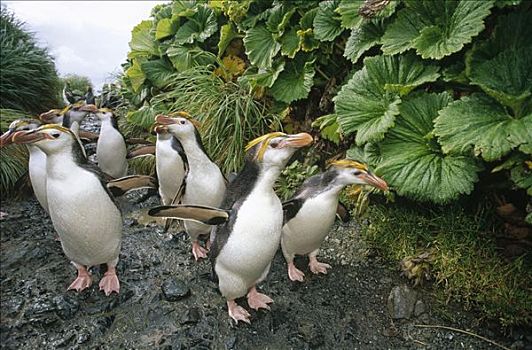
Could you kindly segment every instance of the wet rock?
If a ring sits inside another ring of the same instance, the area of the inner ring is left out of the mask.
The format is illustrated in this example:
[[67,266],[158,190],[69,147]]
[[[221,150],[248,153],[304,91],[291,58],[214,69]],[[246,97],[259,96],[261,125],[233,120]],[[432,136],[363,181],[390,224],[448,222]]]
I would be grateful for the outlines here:
[[426,312],[426,307],[422,300],[417,300],[414,307],[414,315],[415,317],[419,317],[420,316]]
[[71,319],[76,314],[79,309],[79,303],[73,296],[67,295],[58,295],[53,300],[55,304],[57,310],[56,312],[59,317],[65,320]]
[[394,287],[391,291],[388,298],[388,309],[390,316],[394,319],[407,319],[411,317],[413,313],[416,302],[417,297],[417,293],[405,285]]
[[8,317],[12,317],[17,315],[21,310],[24,304],[25,300],[23,297],[19,296],[14,296],[9,299],[4,301],[3,300],[1,304],[2,306],[2,314]]
[[138,226],[138,220],[134,218],[126,218],[124,221],[124,225],[128,227]]
[[202,316],[202,313],[200,309],[195,307],[191,307],[193,308],[188,309],[183,318],[181,321],[181,324],[193,324],[197,323],[201,320]]
[[183,281],[172,278],[168,278],[163,284],[161,288],[163,293],[164,298],[168,301],[177,301],[182,299],[190,295],[190,290],[188,286]]
[[77,341],[78,344],[82,344],[87,343],[90,339],[90,334],[86,333],[83,333],[78,336]]

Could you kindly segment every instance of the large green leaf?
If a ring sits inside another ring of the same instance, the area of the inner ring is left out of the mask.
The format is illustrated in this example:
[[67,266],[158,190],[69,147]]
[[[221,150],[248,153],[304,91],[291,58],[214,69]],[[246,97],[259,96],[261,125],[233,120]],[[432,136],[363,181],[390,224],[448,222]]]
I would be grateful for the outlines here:
[[183,71],[195,66],[201,65],[206,66],[215,63],[216,59],[215,55],[196,46],[184,46],[178,45],[176,46],[172,46],[167,49],[166,53],[170,61],[177,71]]
[[360,16],[359,13],[360,7],[364,4],[365,0],[342,0],[339,5],[335,11],[340,15],[341,22],[341,26],[345,28],[352,28],[350,29],[358,28],[364,21],[364,17]]
[[290,19],[295,12],[297,8],[291,6],[288,2],[287,4],[278,4],[271,9],[270,14],[266,23],[267,28],[270,32],[277,33],[283,33],[286,27],[289,23]]
[[346,85],[344,85],[334,100],[339,123],[346,134],[356,132],[356,144],[361,145],[367,142],[382,140],[384,133],[394,124],[395,116],[400,113],[398,107],[401,102],[401,96],[406,95],[416,87],[424,83],[434,81],[439,77],[438,67],[422,63],[413,54],[404,56],[385,56],[369,57],[364,60],[364,68],[356,72]]
[[171,81],[172,75],[176,72],[172,66],[172,65],[168,63],[166,59],[160,59],[158,60],[154,60],[148,61],[141,63],[142,70],[147,78],[154,86],[158,88],[162,88],[168,85]]
[[474,184],[478,179],[477,174],[481,169],[474,158],[461,155],[444,155],[432,133],[433,127],[432,121],[438,115],[438,111],[452,101],[451,97],[446,93],[436,94],[424,94],[403,102],[400,107],[400,115],[396,120],[396,126],[389,131],[380,148],[383,160],[376,170],[399,194],[423,201],[432,201],[436,203],[445,203],[457,198],[461,194],[467,194],[472,191]]
[[418,54],[425,58],[439,59],[459,51],[484,29],[484,18],[488,16],[494,4],[494,0],[453,0],[443,1],[421,0],[405,0],[406,8],[400,11],[396,20],[389,27],[382,40],[383,44],[382,49],[385,54],[396,54],[415,47]]
[[518,147],[524,151],[530,150],[532,142],[532,112],[519,119],[510,116],[503,107],[487,96],[480,94],[475,94],[452,103],[442,110],[435,122],[435,134],[438,136],[443,149],[446,153],[453,152],[465,153],[473,146],[476,155],[480,155],[487,161],[493,161],[501,158],[514,148]]
[[182,17],[188,17],[194,15],[197,11],[198,9],[196,1],[192,0],[173,0],[172,3],[172,13],[175,15]]
[[128,58],[132,58],[142,56],[158,56],[157,42],[156,42],[154,37],[151,33],[151,30],[153,22],[150,20],[143,21],[133,28],[131,42],[130,40],[129,45],[132,51],[128,54]]
[[281,45],[275,40],[274,35],[263,25],[259,25],[248,30],[243,40],[246,48],[246,52],[252,64],[260,68],[269,68],[272,64],[272,58],[279,52]]
[[146,78],[145,74],[142,70],[140,61],[137,59],[133,59],[133,64],[127,69],[125,73],[128,78],[132,88],[134,92],[138,92],[140,89]]
[[128,112],[126,117],[128,122],[146,129],[150,128],[154,122],[154,118],[158,112],[150,105],[145,104],[137,110]]
[[284,33],[280,40],[281,46],[281,54],[290,58],[294,58],[296,54],[300,49],[301,46],[299,37],[297,34],[297,27],[294,27]]
[[469,78],[473,84],[479,85],[485,92],[496,99],[501,103],[512,108],[515,113],[520,114],[522,104],[532,95],[532,46],[503,51],[492,59],[480,62],[470,68]]
[[308,61],[304,60],[303,56],[299,56],[287,63],[285,69],[279,75],[277,79],[271,87],[271,93],[276,100],[288,103],[307,97],[313,85],[313,78],[315,73],[314,66],[315,59]]
[[239,79],[249,82],[253,86],[271,87],[277,79],[280,73],[284,70],[285,66],[285,61],[281,59],[276,62],[274,62],[271,68],[259,68],[257,73],[244,75]]
[[313,22],[315,38],[322,41],[331,41],[335,39],[343,31],[340,20],[336,15],[335,10],[338,5],[338,0],[327,0],[320,2],[319,7]]
[[358,27],[351,30],[351,34],[346,44],[344,53],[343,55],[354,63],[356,63],[361,56],[365,52],[375,45],[379,43],[381,38],[384,33],[385,27],[382,21],[371,21],[373,22],[368,22]]
[[218,57],[222,57],[226,49],[234,38],[238,36],[238,34],[235,29],[233,24],[232,23],[229,23],[222,25],[220,31],[220,40],[218,44]]
[[177,29],[179,25],[179,21],[169,18],[163,18],[157,22],[155,37],[158,40],[164,39],[171,36],[176,33]]
[[214,11],[205,6],[197,6],[197,12],[188,18],[188,21],[181,26],[177,31],[174,37],[175,43],[179,44],[192,43],[196,41],[199,42],[203,42],[213,34],[215,33],[218,27]]

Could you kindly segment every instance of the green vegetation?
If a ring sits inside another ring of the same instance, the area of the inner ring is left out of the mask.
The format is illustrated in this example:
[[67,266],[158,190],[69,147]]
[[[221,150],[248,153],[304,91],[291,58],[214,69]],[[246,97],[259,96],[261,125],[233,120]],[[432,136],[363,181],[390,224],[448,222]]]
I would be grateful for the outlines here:
[[15,18],[5,7],[1,7],[0,12],[0,60],[2,67],[0,71],[0,108],[21,110],[33,114],[37,114],[59,105],[59,79],[56,72],[54,62],[46,49],[38,47],[32,34],[24,29],[24,24]]
[[372,205],[368,208],[367,217],[370,223],[362,229],[362,235],[387,257],[395,261],[402,260],[403,272],[413,278],[423,279],[428,275],[434,283],[433,293],[441,303],[460,302],[465,308],[480,311],[484,317],[498,320],[504,326],[532,324],[532,295],[529,290],[532,283],[530,256],[522,256],[511,262],[502,261],[498,252],[493,232],[499,230],[492,214],[488,210],[476,215],[471,215],[458,205],[435,209],[407,206],[403,203],[383,205]]

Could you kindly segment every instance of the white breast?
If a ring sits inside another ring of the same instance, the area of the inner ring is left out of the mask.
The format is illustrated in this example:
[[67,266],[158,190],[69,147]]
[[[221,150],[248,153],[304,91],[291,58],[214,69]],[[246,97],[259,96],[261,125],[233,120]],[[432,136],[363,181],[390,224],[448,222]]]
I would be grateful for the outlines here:
[[98,165],[103,172],[115,178],[119,178],[127,175],[128,164],[126,159],[127,151],[125,142],[122,136],[111,124],[110,120],[104,120],[102,123],[100,133],[97,144],[97,149],[96,153],[97,157]]
[[46,191],[46,154],[35,146],[28,145],[29,157],[28,172],[35,196],[40,204],[47,213],[49,212]]
[[294,254],[301,255],[308,254],[319,248],[334,223],[338,200],[337,193],[326,192],[314,197],[306,200],[295,217],[283,226],[282,239],[282,243],[283,253],[291,255]]
[[183,160],[176,150],[172,146],[172,138],[164,139],[158,138],[156,144],[156,167],[159,186],[159,192],[163,205],[171,204],[171,202],[174,198],[182,183],[185,175],[185,169]]
[[220,290],[226,298],[233,299],[245,295],[248,289],[259,280],[271,262],[279,246],[282,222],[282,207],[278,198],[272,190],[265,190],[261,188],[255,188],[239,209],[232,232],[216,259],[215,269],[219,279]]
[[106,192],[96,176],[92,173],[64,159],[53,159],[49,157],[47,167],[47,195],[50,214],[54,227],[60,236],[63,249],[68,258],[80,264],[90,266],[110,262],[118,257],[121,243],[122,220],[121,214]]

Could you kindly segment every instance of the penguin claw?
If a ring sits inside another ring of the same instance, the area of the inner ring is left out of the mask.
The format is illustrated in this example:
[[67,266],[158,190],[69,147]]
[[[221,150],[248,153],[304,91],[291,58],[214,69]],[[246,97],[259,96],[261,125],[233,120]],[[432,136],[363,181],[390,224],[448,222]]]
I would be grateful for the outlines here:
[[106,296],[108,296],[113,292],[117,292],[115,293],[119,294],[120,286],[118,278],[116,274],[117,273],[112,273],[106,272],[104,276],[100,281],[99,285],[100,289],[99,290],[103,290]]
[[273,300],[268,296],[264,294],[260,293],[257,292],[256,289],[252,289],[247,295],[247,299],[249,307],[253,309],[258,311],[261,308],[265,309],[270,310],[269,303],[273,303]]
[[290,280],[296,282],[294,281],[303,282],[304,280],[304,274],[301,270],[297,269],[293,263],[294,262],[292,262],[288,264],[288,272],[289,278]]
[[236,304],[237,303],[233,300],[229,301],[228,299],[227,303],[229,316],[238,324],[238,321],[247,322],[245,323],[251,324],[250,317],[252,316],[244,308]]
[[88,274],[78,274],[78,276],[71,284],[68,288],[67,290],[75,290],[78,292],[80,292],[89,287],[92,283],[92,279],[90,275]]
[[310,261],[309,266],[312,273],[317,274],[321,273],[323,274],[327,274],[327,269],[332,267],[331,266],[331,265],[325,263],[321,263],[315,259]]
[[192,244],[192,252],[194,257],[196,261],[203,258],[207,258],[207,256],[208,250],[204,248],[200,245],[198,241],[194,241]]

